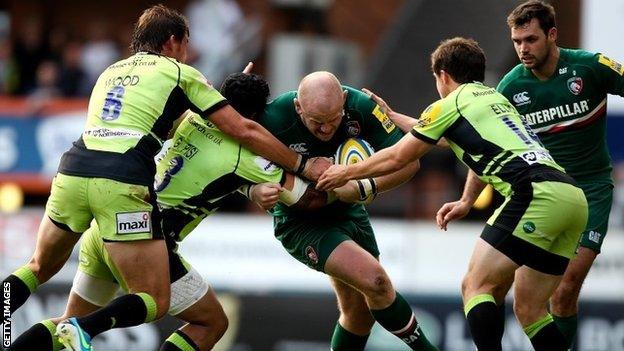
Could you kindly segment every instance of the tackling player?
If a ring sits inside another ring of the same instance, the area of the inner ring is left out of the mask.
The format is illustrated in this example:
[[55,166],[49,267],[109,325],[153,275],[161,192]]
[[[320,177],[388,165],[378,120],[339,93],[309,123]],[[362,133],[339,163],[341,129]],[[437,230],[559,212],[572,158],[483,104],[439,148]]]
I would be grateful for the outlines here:
[[[363,350],[375,320],[415,350],[437,350],[425,337],[408,303],[393,287],[389,277],[378,260],[380,255],[367,212],[363,205],[337,202],[316,211],[300,211],[278,204],[272,211],[275,235],[291,256],[311,268],[329,275],[337,298],[340,315],[331,340],[331,346],[334,351]],[[331,156],[348,137],[359,137],[370,143],[376,151],[390,146],[401,138],[402,133],[372,100],[360,91],[341,85],[337,78],[329,72],[314,72],[303,78],[297,91],[284,93],[268,104],[264,114],[258,121],[281,141],[299,153],[309,156]],[[366,196],[391,189],[410,179],[418,168],[418,162],[409,162],[402,170],[390,175],[367,180]]]
[[607,231],[613,195],[612,167],[606,141],[606,113],[607,93],[624,96],[624,66],[601,54],[557,47],[557,32],[554,7],[540,1],[529,1],[520,5],[510,13],[507,20],[511,31],[511,38],[521,63],[504,76],[497,89],[511,101],[530,127],[534,130],[553,157],[576,181],[583,190],[588,201],[589,209],[588,223],[581,237],[577,255],[570,263],[559,286],[551,298],[550,305],[555,321],[565,334],[570,345],[574,339],[577,327],[578,299],[583,282],[600,250]]
[[507,99],[495,90],[482,84],[485,72],[485,55],[477,43],[471,39],[456,38],[443,41],[431,55],[432,69],[441,99],[433,103],[423,112],[417,125],[394,146],[380,151],[363,161],[349,166],[334,165],[321,176],[317,188],[330,189],[350,179],[358,179],[391,173],[426,154],[444,136],[457,157],[471,169],[460,201],[444,204],[435,217],[440,228],[445,229],[449,221],[465,216],[487,182],[505,197],[505,201],[489,220],[476,244],[462,287],[465,314],[475,343],[479,350],[500,351],[504,322],[499,316],[499,307],[509,287],[508,282],[515,280],[514,313],[537,351],[567,351],[565,338],[546,309],[546,303],[560,281],[570,259],[573,255],[579,235],[587,221],[587,205],[583,192],[552,158]]
[[[168,250],[172,298],[168,313],[188,322],[165,341],[161,351],[184,350],[210,350],[227,329],[228,321],[214,291],[210,289],[199,273],[188,264],[177,252],[178,245],[203,219],[217,210],[221,201],[242,186],[244,191],[249,197],[260,201],[269,208],[279,199],[289,206],[309,208],[324,206],[328,200],[326,194],[307,187],[307,183],[244,148],[235,140],[222,132],[193,112],[183,120],[171,140],[172,145],[157,162],[157,176],[156,189],[159,206],[163,208],[162,219]],[[92,222],[91,227],[84,233],[81,241],[79,267],[75,277],[64,316],[39,323],[32,327],[16,340],[11,349],[15,351],[23,350],[58,351],[61,346],[53,335],[59,322],[70,316],[83,316],[107,304],[119,290],[128,291],[128,286],[108,254],[96,223]],[[221,93],[235,109],[247,118],[253,118],[264,109],[269,93],[268,84],[258,75],[238,73],[227,77],[221,89]],[[253,185],[264,182],[268,184]]]
[[187,109],[194,111],[251,149],[288,168],[312,177],[324,167],[324,162],[308,161],[282,144],[257,123],[241,117],[198,71],[185,64],[189,34],[186,18],[161,4],[145,10],[137,22],[133,34],[132,48],[134,55],[111,65],[101,74],[90,97],[87,120],[83,134],[62,157],[39,230],[35,252],[30,262],[5,279],[2,285],[11,287],[10,313],[22,305],[33,291],[57,272],[67,260],[74,245],[93,219],[97,221],[111,259],[122,274],[131,292],[114,300],[108,305],[90,315],[77,319],[69,319],[64,328],[72,331],[69,337],[77,350],[90,350],[89,338],[109,329],[136,325],[162,317],[169,307],[169,288],[167,252],[160,228],[160,220],[152,187],[155,169],[153,159],[176,119]]

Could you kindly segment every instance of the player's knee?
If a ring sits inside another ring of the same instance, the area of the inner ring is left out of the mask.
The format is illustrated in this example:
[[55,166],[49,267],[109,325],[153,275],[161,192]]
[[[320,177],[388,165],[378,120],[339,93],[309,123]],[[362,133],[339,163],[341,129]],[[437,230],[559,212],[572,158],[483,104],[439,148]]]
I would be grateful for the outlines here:
[[366,280],[363,287],[363,292],[367,297],[372,298],[380,298],[392,296],[394,291],[392,284],[388,275],[381,269],[374,273],[369,276]]
[[462,296],[467,296],[474,295],[474,293],[480,289],[482,284],[481,284],[469,273],[464,276],[464,277],[461,284],[461,288]]
[[527,302],[519,301],[515,299],[513,305],[514,314],[522,326],[530,325],[541,318],[547,313],[546,306],[541,304],[532,304]]

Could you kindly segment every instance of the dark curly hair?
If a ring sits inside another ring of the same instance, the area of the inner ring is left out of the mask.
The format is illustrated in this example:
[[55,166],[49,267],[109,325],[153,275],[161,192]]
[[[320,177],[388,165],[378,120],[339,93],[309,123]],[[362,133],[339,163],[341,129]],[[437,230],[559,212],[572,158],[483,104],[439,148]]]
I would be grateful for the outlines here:
[[224,81],[220,89],[221,94],[226,98],[232,107],[242,115],[247,118],[253,119],[264,110],[268,98],[270,94],[269,86],[262,76],[255,74],[247,74],[239,72],[239,73],[230,74]]

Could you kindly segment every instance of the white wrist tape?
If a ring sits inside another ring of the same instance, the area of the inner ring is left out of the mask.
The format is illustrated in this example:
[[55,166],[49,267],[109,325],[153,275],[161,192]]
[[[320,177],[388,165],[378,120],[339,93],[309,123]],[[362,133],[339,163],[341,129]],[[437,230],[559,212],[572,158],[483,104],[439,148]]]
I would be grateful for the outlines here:
[[293,190],[288,190],[287,188],[283,187],[279,197],[279,201],[287,205],[287,206],[291,206],[295,204],[299,201],[306,191],[309,185],[309,182],[305,181],[296,175],[294,178]]

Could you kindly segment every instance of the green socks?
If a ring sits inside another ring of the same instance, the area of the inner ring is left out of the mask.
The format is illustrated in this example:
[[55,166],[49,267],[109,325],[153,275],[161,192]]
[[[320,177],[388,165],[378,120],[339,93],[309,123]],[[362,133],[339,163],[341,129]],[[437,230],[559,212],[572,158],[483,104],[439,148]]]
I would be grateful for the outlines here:
[[562,333],[554,322],[551,315],[547,314],[546,316],[532,324],[524,328],[525,332],[530,339],[535,351],[568,351],[567,341]]
[[575,339],[577,329],[578,325],[578,316],[576,315],[571,316],[567,317],[560,317],[553,315],[553,319],[555,323],[560,330],[562,332],[568,343],[568,347],[571,347]]
[[14,341],[10,348],[11,351],[30,351],[34,350],[43,351],[60,351],[63,347],[55,335],[56,329],[56,325],[50,320],[45,320],[36,324],[27,330]]
[[8,290],[10,306],[9,304],[9,310],[11,314],[25,303],[29,296],[39,287],[39,281],[32,271],[25,266],[23,266],[7,277],[3,282],[2,286],[5,291]]
[[352,333],[345,329],[337,322],[332,336],[331,343],[331,351],[360,351],[364,350],[369,335],[361,336]]
[[396,297],[393,303],[385,309],[379,310],[371,310],[372,315],[380,325],[398,337],[413,350],[428,351],[438,351],[438,349],[429,342],[420,327],[410,306],[404,298],[396,291]]
[[180,330],[178,330],[168,337],[159,350],[160,351],[200,351],[200,349],[193,341],[193,340]]

